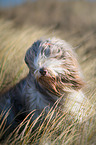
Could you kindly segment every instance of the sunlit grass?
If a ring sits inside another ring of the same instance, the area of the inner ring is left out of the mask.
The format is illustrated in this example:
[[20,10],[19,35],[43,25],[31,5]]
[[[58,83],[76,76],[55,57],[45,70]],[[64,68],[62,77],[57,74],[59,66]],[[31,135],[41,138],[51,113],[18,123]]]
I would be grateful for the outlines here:
[[[82,145],[94,143],[95,139],[95,132],[96,134],[95,125],[96,123],[95,116],[94,114],[80,124],[79,122],[72,118],[70,118],[70,122],[68,119],[69,115],[70,114],[66,113],[61,114],[59,110],[57,111],[56,108],[57,110],[58,101],[50,110],[49,112],[43,121],[43,122],[40,123],[41,119],[44,115],[44,109],[42,112],[34,122],[31,122],[31,118],[32,118],[35,112],[35,111],[30,112],[26,117],[14,131],[8,136],[4,142],[4,143],[12,145],[15,144],[25,144],[23,145],[32,144],[37,144],[44,145],[42,144],[55,145],[71,145],[75,144],[75,145],[79,144]],[[37,125],[39,121],[40,125],[38,127]],[[57,113],[55,116],[55,110]],[[6,116],[4,119],[6,120]]]
[[28,70],[24,62],[25,53],[28,48],[32,45],[32,43],[38,39],[40,39],[43,35],[43,37],[49,34],[50,29],[44,30],[46,29],[38,29],[37,27],[33,26],[29,28],[28,27],[24,27],[19,29],[14,29],[11,21],[7,22],[9,21],[0,20],[0,89],[4,88],[7,83],[7,88],[10,83],[12,84],[12,85],[18,81],[18,79],[19,79],[25,76],[28,71]]
[[[43,122],[41,122],[41,118],[44,117],[44,109],[43,111],[34,122],[31,122],[31,117],[32,119],[34,112],[35,114],[35,110],[31,111],[15,130],[11,133],[10,133],[8,137],[2,141],[2,144],[8,144],[12,145],[15,144],[22,145],[20,144],[27,145],[31,144],[48,145],[88,145],[95,144],[96,124],[95,113],[92,114],[81,123],[80,123],[75,119],[70,117],[70,120],[68,119],[70,115],[67,112],[63,113],[63,114],[56,110],[58,102],[56,102],[56,104],[52,107],[47,115],[43,120]],[[34,26],[30,27],[30,28],[26,26],[26,27],[15,29],[13,26],[12,22],[8,21],[6,21],[2,19],[1,21],[0,19],[0,90],[5,90],[16,83],[28,73],[28,71],[27,67],[24,62],[24,58],[26,50],[31,46],[33,42],[43,36],[50,36],[50,29],[40,29]],[[5,127],[6,123],[6,120],[10,111],[10,110],[7,112],[2,112],[0,115],[0,120],[4,114],[4,117],[0,126],[0,136],[1,138],[6,131]],[[37,125],[39,121],[40,125],[36,128],[36,123]],[[57,113],[55,116],[55,111],[57,111]],[[94,97],[95,98],[95,94],[92,94]],[[94,107],[96,102],[93,103]]]

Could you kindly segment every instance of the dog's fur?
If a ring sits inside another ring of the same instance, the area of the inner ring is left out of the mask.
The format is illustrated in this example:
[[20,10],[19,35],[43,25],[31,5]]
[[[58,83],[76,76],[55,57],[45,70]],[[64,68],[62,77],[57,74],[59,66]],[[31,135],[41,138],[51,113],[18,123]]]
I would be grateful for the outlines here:
[[[76,61],[76,56],[72,49],[72,47],[66,42],[62,40],[54,38],[51,39],[39,40],[34,43],[28,50],[26,53],[25,57],[25,61],[27,65],[29,68],[29,74],[14,87],[0,97],[0,112],[5,111],[5,114],[10,108],[10,112],[9,115],[7,119],[7,127],[13,120],[13,127],[17,126],[18,122],[22,121],[27,114],[31,111],[36,110],[32,120],[36,119],[45,107],[47,106],[47,109],[45,109],[46,113],[46,115],[48,111],[59,98],[62,97],[61,101],[58,106],[63,105],[62,111],[70,111],[72,115],[78,117],[76,118],[81,118],[85,116],[84,109],[84,103],[85,103],[87,99],[86,98],[81,90],[84,84],[77,60]],[[22,114],[17,116],[16,118],[16,115],[20,112],[21,110]]]

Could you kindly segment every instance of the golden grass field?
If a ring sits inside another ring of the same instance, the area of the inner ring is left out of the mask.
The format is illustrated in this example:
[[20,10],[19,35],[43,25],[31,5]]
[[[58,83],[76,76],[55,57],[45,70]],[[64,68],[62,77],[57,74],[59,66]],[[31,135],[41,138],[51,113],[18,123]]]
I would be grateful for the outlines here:
[[[96,3],[90,3],[84,2],[82,3],[76,2],[71,3],[67,2],[63,3],[59,2],[55,3],[54,1],[44,4],[45,7],[43,9],[41,8],[44,0],[31,4],[25,4],[16,8],[5,10],[0,11],[1,16],[0,17],[0,93],[6,90],[15,84],[28,73],[28,69],[24,62],[24,57],[26,51],[33,42],[38,39],[44,37],[51,37],[55,36],[68,41],[76,50],[78,57],[86,83],[84,90],[86,95],[90,100],[96,109],[96,13],[95,6],[96,8]],[[38,128],[36,132],[32,132],[32,129],[36,123],[39,118],[30,125],[30,118],[26,118],[14,132],[13,139],[10,134],[7,139],[0,143],[3,144],[11,144],[9,145],[18,144],[27,145],[27,144],[52,145],[95,145],[96,141],[96,115],[94,114],[88,118],[80,124],[75,121],[71,122],[67,121],[67,113],[60,117],[58,113],[56,118],[52,117],[54,113],[54,109],[52,109],[46,118],[42,125]],[[1,138],[4,130],[3,126],[4,123],[2,123],[0,133]],[[20,129],[25,123],[25,127],[19,135],[18,134]],[[50,121],[46,122],[47,118]],[[50,124],[53,120],[53,125]],[[46,10],[46,13],[43,12]]]

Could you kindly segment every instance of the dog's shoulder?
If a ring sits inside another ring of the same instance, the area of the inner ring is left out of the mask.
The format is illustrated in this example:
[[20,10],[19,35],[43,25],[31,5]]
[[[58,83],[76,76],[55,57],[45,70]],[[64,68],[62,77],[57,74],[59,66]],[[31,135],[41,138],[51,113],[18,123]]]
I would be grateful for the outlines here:
[[[13,116],[17,115],[19,112],[24,111],[24,106],[22,100],[23,96],[23,92],[26,85],[26,78],[23,79],[18,83],[12,87],[10,89],[0,96],[0,112],[4,111],[8,112],[7,111],[11,109],[13,113],[13,115],[11,114]],[[16,117],[17,120],[22,120],[24,113],[23,115],[19,115],[17,119]]]

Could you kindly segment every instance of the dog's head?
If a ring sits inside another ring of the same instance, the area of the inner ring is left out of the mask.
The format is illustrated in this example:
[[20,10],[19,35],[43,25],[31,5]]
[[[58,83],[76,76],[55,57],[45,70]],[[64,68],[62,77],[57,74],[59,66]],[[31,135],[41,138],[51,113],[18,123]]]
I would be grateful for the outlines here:
[[79,67],[77,62],[76,57],[73,51],[72,52],[72,48],[69,44],[62,40],[54,38],[50,39],[44,40],[39,40],[34,43],[28,50],[26,53],[25,60],[25,61],[29,68],[31,73],[33,73],[36,81],[40,87],[44,89],[50,93],[52,93],[56,95],[61,95],[62,93],[70,91],[74,89],[75,90],[81,89],[83,85],[83,82],[80,75]]

